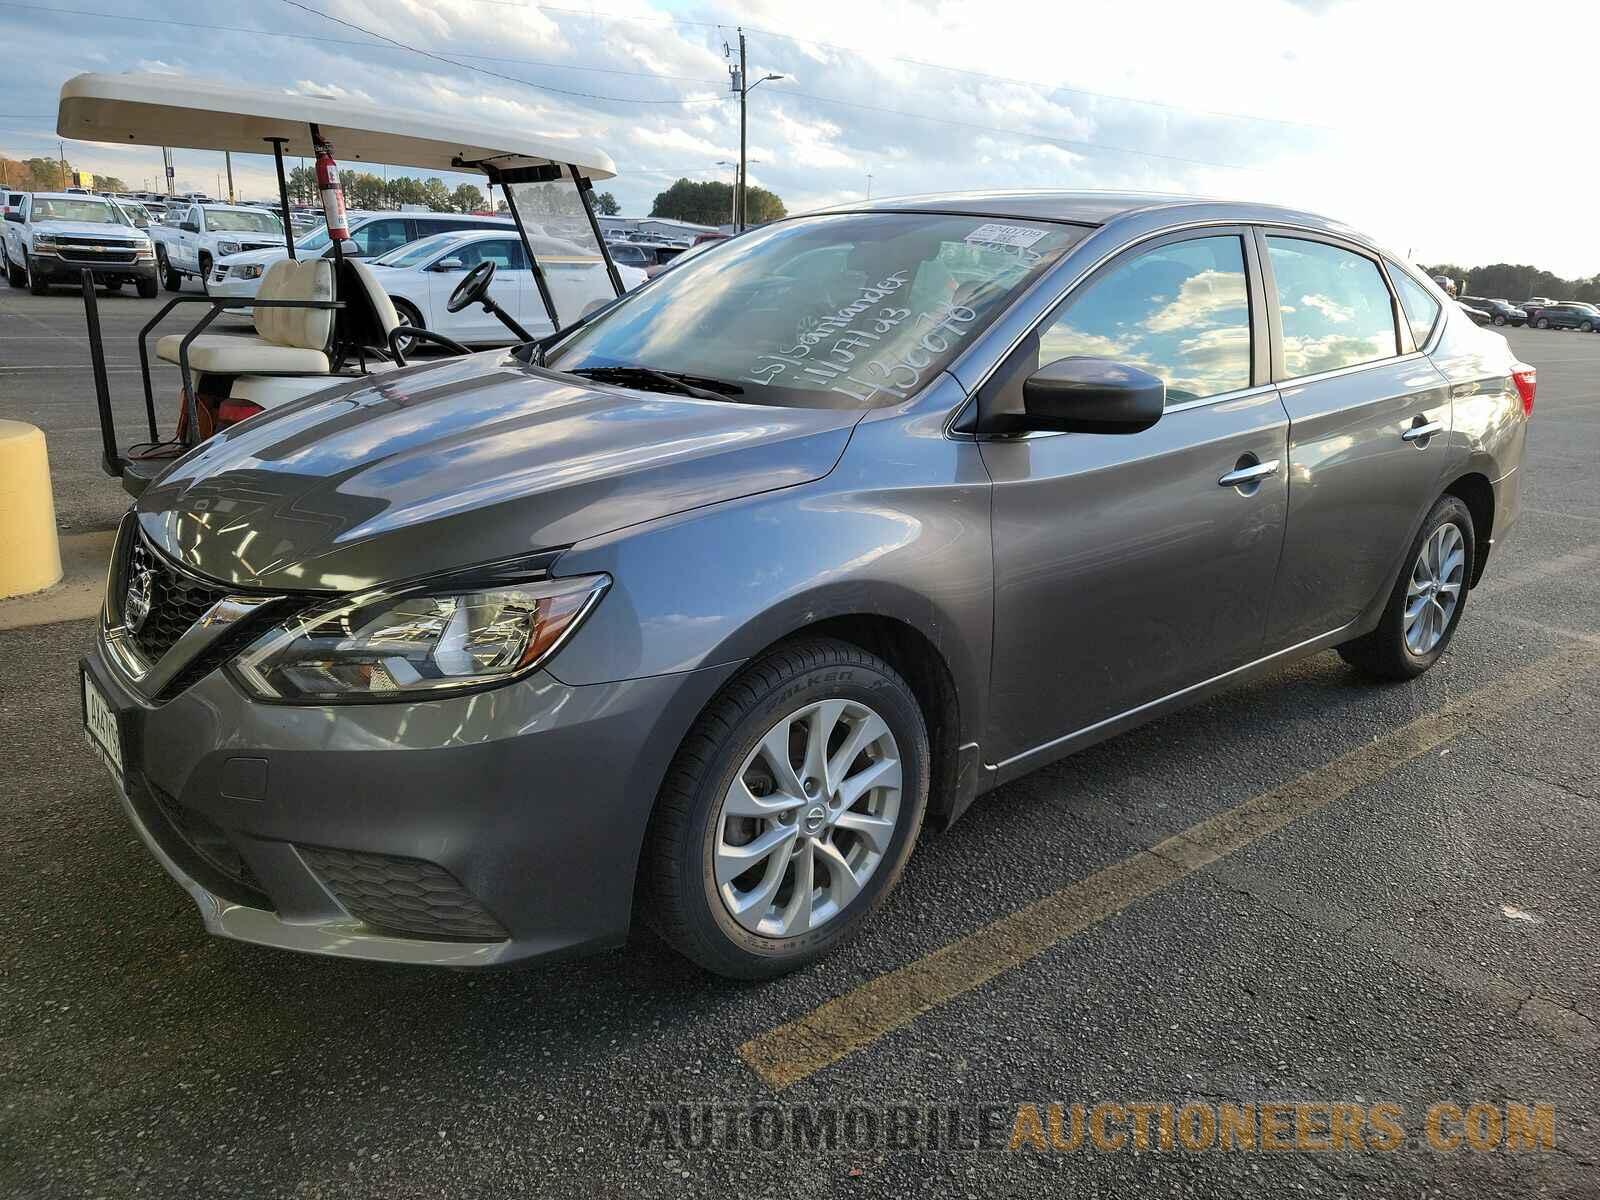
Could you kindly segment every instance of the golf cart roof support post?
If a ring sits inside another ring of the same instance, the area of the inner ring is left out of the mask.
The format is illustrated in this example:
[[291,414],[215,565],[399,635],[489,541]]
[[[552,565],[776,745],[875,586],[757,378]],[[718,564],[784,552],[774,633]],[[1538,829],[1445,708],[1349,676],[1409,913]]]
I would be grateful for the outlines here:
[[499,183],[528,257],[531,271],[554,332],[559,331],[561,324],[551,292],[538,258],[534,253],[511,187],[504,179],[501,171],[489,162],[478,164],[492,184]]
[[593,190],[591,181],[580,174],[577,165],[569,163],[567,167],[571,174],[583,205],[597,246],[600,250],[604,260],[606,269],[614,289],[614,295],[620,297],[625,291],[618,269],[612,259],[597,221],[593,203]]
[[272,143],[280,198],[281,214],[285,232],[288,257],[292,260],[296,259],[291,211],[283,158],[283,146],[286,139],[279,137],[268,137],[263,140]]
[[[81,288],[84,302],[96,395],[103,443],[103,468],[110,476],[120,477],[124,461],[118,449],[111,403],[92,271],[85,269],[81,271]],[[152,415],[152,440],[154,437],[154,423]]]

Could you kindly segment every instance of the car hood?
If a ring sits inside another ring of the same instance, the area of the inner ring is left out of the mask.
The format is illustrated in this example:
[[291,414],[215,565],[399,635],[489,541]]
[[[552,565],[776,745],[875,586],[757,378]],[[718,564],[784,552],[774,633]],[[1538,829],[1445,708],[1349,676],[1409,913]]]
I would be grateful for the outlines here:
[[109,240],[124,240],[136,242],[148,240],[144,232],[125,226],[100,222],[89,222],[62,220],[46,220],[32,223],[35,233],[55,236],[64,235],[97,237]]
[[821,478],[839,461],[859,412],[745,405],[606,387],[523,364],[506,352],[492,352],[353,382],[284,406],[214,438],[175,464],[143,493],[136,507],[143,531],[167,554],[210,578],[252,588],[345,591],[419,577],[545,550],[690,509]]

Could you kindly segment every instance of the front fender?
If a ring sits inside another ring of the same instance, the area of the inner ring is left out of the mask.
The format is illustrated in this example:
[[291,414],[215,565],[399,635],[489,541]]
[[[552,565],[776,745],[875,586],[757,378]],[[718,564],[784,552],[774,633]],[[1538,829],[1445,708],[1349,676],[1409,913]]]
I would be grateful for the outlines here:
[[592,616],[551,664],[552,674],[574,685],[693,670],[748,659],[774,643],[832,617],[879,616],[913,627],[941,653],[959,695],[963,742],[977,740],[986,707],[993,613],[989,478],[973,443],[945,437],[942,412],[925,411],[862,421],[834,472],[821,480],[685,513],[577,544],[555,566],[560,575],[607,571],[615,582]]

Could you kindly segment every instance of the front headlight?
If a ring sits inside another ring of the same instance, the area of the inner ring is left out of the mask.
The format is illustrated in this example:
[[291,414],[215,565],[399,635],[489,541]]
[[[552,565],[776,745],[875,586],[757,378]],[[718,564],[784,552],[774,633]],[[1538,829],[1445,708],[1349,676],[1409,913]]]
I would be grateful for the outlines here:
[[56,237],[49,235],[35,235],[33,249],[35,253],[45,252],[50,253],[57,252],[58,242]]
[[235,678],[250,692],[263,699],[304,703],[421,698],[508,681],[531,671],[550,658],[576,629],[610,584],[609,575],[591,575],[440,594],[374,592],[325,604],[286,621],[240,652],[230,665]]
[[135,244],[135,261],[153,260],[155,256],[153,243],[147,241]]
[[259,264],[243,264],[230,268],[230,274],[235,278],[246,280],[259,278],[263,273],[263,267]]
[[242,244],[237,241],[219,241],[217,246],[218,256],[225,256],[238,253],[242,250]]

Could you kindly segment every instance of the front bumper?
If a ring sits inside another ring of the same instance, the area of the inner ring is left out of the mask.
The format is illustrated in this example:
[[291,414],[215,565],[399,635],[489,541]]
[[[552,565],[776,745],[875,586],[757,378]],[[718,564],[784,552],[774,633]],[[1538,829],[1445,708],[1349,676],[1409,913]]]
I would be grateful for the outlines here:
[[80,282],[82,270],[90,270],[96,283],[154,281],[158,278],[155,260],[136,261],[132,263],[108,263],[71,260],[52,255],[34,254],[30,261],[35,276],[50,283]]
[[621,945],[628,930],[639,851],[659,783],[690,723],[735,667],[573,688],[543,672],[503,688],[447,700],[329,707],[266,705],[247,698],[217,670],[169,701],[155,704],[134,691],[100,643],[83,664],[117,715],[125,760],[124,810],[145,844],[199,906],[207,930],[224,937],[304,952],[404,963],[475,967]]
[[213,267],[211,274],[206,281],[207,293],[215,297],[226,298],[253,298],[258,294],[261,282],[261,276],[251,279],[243,279],[232,276],[227,267],[219,264]]

